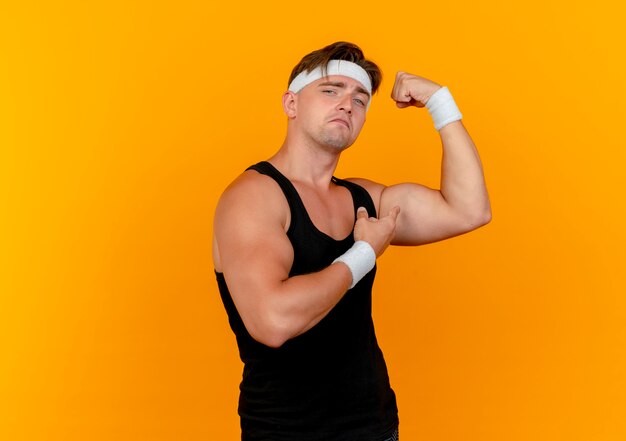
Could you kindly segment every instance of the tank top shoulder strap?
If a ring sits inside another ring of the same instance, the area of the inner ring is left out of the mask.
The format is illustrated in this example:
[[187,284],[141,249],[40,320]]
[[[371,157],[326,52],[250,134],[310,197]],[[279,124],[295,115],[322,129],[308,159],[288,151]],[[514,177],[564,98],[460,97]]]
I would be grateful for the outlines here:
[[295,223],[295,221],[300,220],[306,212],[304,205],[297,191],[291,182],[277,169],[270,163],[266,161],[262,161],[249,167],[245,170],[254,170],[275,180],[284,194],[290,207],[291,217],[290,229]]
[[373,217],[377,217],[375,205],[368,191],[363,187],[355,183],[345,180],[334,177],[332,179],[335,184],[343,186],[349,190],[352,195],[354,203],[355,210],[362,206],[367,209],[369,216]]

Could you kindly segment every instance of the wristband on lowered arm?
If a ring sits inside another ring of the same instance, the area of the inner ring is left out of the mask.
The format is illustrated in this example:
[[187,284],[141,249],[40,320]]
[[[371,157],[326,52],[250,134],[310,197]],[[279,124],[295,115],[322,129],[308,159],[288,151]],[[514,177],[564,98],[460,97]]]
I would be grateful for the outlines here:
[[352,275],[352,283],[349,289],[351,289],[368,273],[374,268],[376,261],[376,253],[370,244],[365,241],[356,241],[353,246],[340,256],[333,261],[333,263],[340,262],[344,263],[349,269]]
[[429,99],[425,104],[433,120],[436,130],[439,130],[449,123],[460,120],[462,119],[462,115],[447,87],[444,86],[437,90]]

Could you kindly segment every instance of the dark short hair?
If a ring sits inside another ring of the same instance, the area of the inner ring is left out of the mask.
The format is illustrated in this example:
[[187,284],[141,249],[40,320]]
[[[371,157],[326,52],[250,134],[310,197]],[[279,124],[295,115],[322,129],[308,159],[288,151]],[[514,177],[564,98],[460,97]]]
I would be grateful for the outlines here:
[[293,69],[289,78],[288,86],[297,75],[303,71],[310,72],[319,66],[322,70],[322,74],[326,76],[326,68],[330,60],[344,60],[352,62],[363,68],[370,77],[372,85],[372,95],[376,92],[382,80],[382,72],[378,66],[373,62],[365,58],[361,49],[356,45],[352,43],[340,41],[331,44],[321,49],[312,52],[304,56],[298,64]]

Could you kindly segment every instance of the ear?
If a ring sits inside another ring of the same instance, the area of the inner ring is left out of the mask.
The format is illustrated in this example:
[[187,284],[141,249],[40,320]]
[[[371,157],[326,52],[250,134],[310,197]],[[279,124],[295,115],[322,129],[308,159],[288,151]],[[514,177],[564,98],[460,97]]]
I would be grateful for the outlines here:
[[296,93],[290,91],[286,91],[283,95],[282,100],[283,109],[288,118],[295,118],[296,114],[297,106],[297,99],[298,97]]

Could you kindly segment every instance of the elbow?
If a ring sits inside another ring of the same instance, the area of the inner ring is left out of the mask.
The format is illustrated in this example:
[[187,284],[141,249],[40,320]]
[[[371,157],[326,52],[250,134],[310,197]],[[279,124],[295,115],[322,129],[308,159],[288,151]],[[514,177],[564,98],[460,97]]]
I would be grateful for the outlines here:
[[466,229],[468,232],[479,228],[487,224],[491,221],[492,217],[492,213],[490,207],[488,207],[483,210],[473,213],[466,218]]
[[279,348],[292,337],[290,330],[284,320],[280,320],[267,314],[267,315],[259,320],[255,324],[245,325],[251,337],[256,341],[271,348]]
[[478,219],[478,227],[480,227],[485,225],[491,222],[492,218],[492,214],[491,209],[490,207],[487,207],[480,215]]
[[482,202],[483,203],[476,207],[477,208],[471,217],[472,222],[476,226],[473,228],[478,228],[483,226],[491,222],[492,218],[491,204],[488,198]]
[[258,333],[250,333],[253,339],[259,343],[271,348],[276,349],[280,348],[288,339],[284,337],[277,333],[266,332]]

